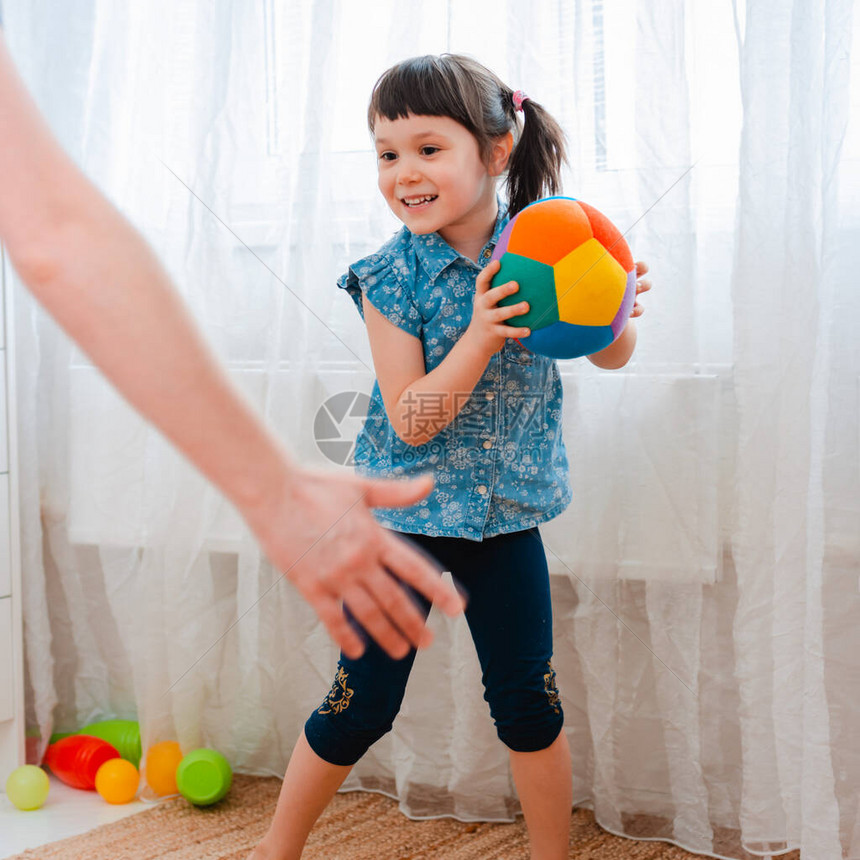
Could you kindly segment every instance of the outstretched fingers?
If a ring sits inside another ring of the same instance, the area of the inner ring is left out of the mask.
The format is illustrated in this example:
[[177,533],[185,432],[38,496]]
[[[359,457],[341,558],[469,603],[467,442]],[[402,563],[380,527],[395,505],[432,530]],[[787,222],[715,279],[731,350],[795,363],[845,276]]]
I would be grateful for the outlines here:
[[449,616],[456,616],[465,609],[465,600],[452,585],[442,578],[440,566],[421,549],[390,533],[386,533],[385,540],[381,555],[384,565],[398,578],[412,587]]
[[344,604],[360,627],[393,659],[401,659],[408,654],[412,644],[387,613],[380,602],[379,597],[387,601],[386,596],[373,594],[368,589],[369,582],[365,580],[361,584],[357,583],[344,591],[343,598]]
[[304,592],[305,598],[315,611],[327,630],[329,634],[344,654],[351,659],[357,659],[364,653],[365,644],[361,637],[345,616],[340,599],[322,588]]
[[[368,625],[367,630],[392,656],[403,657],[411,647],[418,648],[428,647],[433,641],[433,634],[426,626],[426,612],[405,586],[389,573],[378,568],[364,580],[365,597],[372,605],[362,602]],[[355,612],[351,596],[345,595],[345,600],[350,609]]]

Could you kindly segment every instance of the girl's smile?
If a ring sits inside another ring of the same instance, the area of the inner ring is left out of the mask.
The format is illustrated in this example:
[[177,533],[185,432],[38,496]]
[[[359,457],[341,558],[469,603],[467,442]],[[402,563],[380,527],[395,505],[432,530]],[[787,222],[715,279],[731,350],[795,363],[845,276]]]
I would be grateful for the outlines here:
[[424,195],[419,197],[408,197],[402,198],[402,202],[411,209],[427,206],[428,205],[438,198],[438,195]]

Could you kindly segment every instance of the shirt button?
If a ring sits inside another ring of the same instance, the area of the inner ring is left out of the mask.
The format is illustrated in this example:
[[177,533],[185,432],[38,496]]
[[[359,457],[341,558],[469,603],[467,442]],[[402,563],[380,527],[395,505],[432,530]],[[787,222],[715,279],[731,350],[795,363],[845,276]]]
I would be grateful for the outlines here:
[[477,492],[481,495],[485,495],[487,492],[487,487],[484,485],[479,485],[477,488]]
[[483,259],[487,260],[488,259],[492,256],[492,250],[488,248],[483,251],[482,255]]
[[491,448],[493,444],[492,440],[485,440],[483,443],[483,448],[485,449],[489,449]]
[[494,392],[489,392],[486,394],[486,398],[489,402],[490,401],[494,400],[495,396]]

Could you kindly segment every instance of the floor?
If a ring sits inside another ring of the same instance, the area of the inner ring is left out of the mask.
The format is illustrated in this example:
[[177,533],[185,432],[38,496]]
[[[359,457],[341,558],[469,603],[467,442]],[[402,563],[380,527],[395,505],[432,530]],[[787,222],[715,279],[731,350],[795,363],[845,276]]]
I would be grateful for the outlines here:
[[71,788],[51,777],[51,785],[47,802],[38,810],[23,812],[14,807],[0,789],[0,858],[7,858],[28,848],[32,848],[85,832],[100,825],[109,823],[136,812],[151,808],[151,803],[137,800],[125,805],[112,805],[107,803],[94,791],[83,791]]

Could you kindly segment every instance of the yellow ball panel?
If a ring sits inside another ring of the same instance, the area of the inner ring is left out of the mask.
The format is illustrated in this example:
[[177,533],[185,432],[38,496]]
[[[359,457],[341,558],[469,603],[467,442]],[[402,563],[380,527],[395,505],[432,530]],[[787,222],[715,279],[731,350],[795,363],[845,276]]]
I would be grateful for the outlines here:
[[589,239],[554,265],[555,282],[560,320],[571,324],[602,326],[611,324],[617,313],[626,289],[627,275],[622,267],[597,239]]

